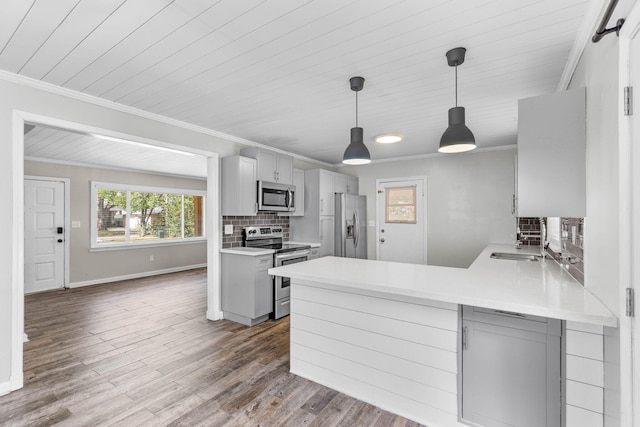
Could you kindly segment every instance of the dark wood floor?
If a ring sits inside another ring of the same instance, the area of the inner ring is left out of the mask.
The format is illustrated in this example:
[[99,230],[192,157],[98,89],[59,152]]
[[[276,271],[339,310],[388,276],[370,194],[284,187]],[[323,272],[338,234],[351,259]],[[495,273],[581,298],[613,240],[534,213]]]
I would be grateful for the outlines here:
[[289,373],[289,320],[271,321],[249,328],[226,320],[215,322],[206,320],[206,269],[69,290],[62,290],[30,295],[25,298],[25,327],[30,340],[24,347],[25,388],[0,397],[0,425],[31,426],[57,425],[66,426],[104,425],[135,426],[139,425],[206,426],[286,425],[295,426],[418,426],[415,423]]

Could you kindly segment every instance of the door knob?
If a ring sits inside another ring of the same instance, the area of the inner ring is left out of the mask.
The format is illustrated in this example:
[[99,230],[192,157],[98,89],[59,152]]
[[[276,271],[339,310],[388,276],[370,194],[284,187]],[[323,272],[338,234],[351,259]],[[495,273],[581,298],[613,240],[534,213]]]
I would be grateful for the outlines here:
[[384,237],[383,239],[382,237],[380,240],[381,243],[384,243],[385,241]]
[[64,241],[61,239],[56,240],[60,243]]

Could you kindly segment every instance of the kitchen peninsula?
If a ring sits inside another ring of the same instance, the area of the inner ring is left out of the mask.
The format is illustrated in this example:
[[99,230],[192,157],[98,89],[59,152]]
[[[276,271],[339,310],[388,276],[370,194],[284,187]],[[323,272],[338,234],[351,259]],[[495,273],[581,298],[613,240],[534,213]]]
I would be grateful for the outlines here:
[[459,351],[461,343],[459,308],[464,305],[602,326],[617,327],[617,319],[597,299],[551,259],[532,262],[491,259],[492,252],[517,252],[511,245],[489,245],[468,269],[384,262],[380,261],[329,257],[269,270],[270,274],[291,277],[291,372],[427,425],[449,426],[458,425],[459,403]]

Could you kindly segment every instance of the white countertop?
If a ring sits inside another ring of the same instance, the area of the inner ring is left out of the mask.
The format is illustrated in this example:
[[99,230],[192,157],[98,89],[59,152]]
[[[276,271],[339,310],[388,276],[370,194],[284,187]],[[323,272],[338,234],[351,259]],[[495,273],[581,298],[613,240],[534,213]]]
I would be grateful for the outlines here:
[[247,247],[235,247],[222,249],[219,252],[224,253],[249,256],[258,256],[272,254],[276,251],[272,249],[257,248]]
[[617,319],[601,302],[551,259],[538,262],[499,260],[490,258],[491,252],[502,252],[521,253],[527,250],[517,250],[511,245],[489,245],[476,259],[472,265],[467,269],[334,257],[326,257],[300,263],[269,269],[270,274],[317,282],[328,288],[347,288],[359,290],[371,295],[390,294],[397,296],[425,299],[495,309],[505,310],[546,317],[616,327]]

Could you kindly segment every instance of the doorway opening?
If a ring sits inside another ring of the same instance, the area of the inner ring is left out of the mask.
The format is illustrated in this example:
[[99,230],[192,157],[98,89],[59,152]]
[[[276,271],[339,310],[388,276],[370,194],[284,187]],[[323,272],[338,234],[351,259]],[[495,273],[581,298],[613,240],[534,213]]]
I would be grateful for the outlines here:
[[[25,153],[25,130],[32,130],[31,126],[40,126],[83,135],[98,135],[131,142],[132,147],[139,149],[143,146],[160,151],[170,151],[173,157],[179,152],[202,158],[205,166],[206,192],[206,212],[205,227],[207,235],[204,241],[206,246],[207,284],[207,302],[206,319],[217,320],[222,318],[219,295],[219,252],[220,246],[217,231],[219,227],[219,166],[219,157],[217,153],[167,143],[96,127],[21,111],[13,111],[13,163],[12,186],[13,190],[12,205],[12,215],[14,219],[12,230],[11,341],[11,371],[9,381],[9,392],[23,387],[24,380],[23,367],[25,268],[25,177],[25,160],[30,160]],[[66,224],[62,231],[63,236],[69,228]],[[57,158],[54,163],[65,163]]]

